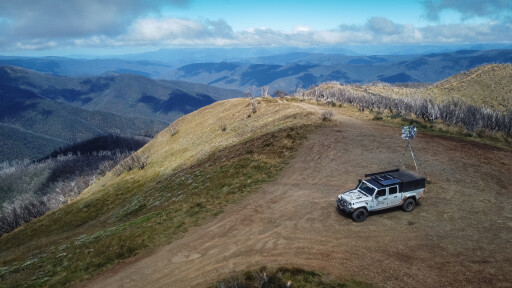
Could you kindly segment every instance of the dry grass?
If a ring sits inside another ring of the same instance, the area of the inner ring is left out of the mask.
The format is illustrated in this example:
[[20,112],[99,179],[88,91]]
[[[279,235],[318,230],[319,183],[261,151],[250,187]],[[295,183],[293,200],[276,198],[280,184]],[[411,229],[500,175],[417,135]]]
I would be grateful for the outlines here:
[[427,89],[427,93],[435,99],[439,101],[445,101],[453,98],[463,100],[464,102],[479,106],[483,106],[500,111],[506,111],[512,109],[512,87],[511,83],[512,75],[512,64],[493,64],[491,65],[484,65],[458,74],[445,80],[439,82],[430,89]]

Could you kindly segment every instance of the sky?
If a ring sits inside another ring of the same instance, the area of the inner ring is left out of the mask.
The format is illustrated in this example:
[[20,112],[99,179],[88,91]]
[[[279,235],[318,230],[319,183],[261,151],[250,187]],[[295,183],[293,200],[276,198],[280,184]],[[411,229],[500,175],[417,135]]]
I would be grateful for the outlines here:
[[281,46],[306,47],[359,45],[508,43],[512,43],[512,0],[360,0],[356,1],[338,0],[318,0],[314,1],[294,0],[166,0],[0,0],[0,55],[52,55],[59,56],[75,54],[121,54],[151,51],[162,48],[203,47],[270,47]]

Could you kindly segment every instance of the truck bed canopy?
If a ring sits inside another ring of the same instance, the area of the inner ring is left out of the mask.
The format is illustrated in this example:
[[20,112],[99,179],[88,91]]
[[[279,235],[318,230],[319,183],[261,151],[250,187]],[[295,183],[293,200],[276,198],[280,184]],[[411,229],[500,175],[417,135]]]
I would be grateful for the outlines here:
[[368,175],[372,175],[371,179],[365,180],[369,183],[379,189],[382,188],[398,184],[401,192],[406,192],[425,188],[425,178],[414,173],[409,171],[401,171],[398,169],[393,170],[374,173]]

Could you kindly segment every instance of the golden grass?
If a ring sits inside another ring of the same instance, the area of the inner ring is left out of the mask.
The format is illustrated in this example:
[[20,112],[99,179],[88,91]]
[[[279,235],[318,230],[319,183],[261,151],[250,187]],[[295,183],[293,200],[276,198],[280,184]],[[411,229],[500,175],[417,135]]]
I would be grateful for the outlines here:
[[454,76],[439,82],[431,88],[427,90],[427,94],[439,101],[444,101],[451,98],[463,100],[465,102],[477,106],[483,106],[500,111],[506,111],[512,109],[512,64],[492,64],[481,66],[458,74]]
[[[314,123],[318,121],[318,116],[295,105],[279,101],[274,101],[267,99],[254,99],[258,104],[257,112],[253,114],[250,99],[232,99],[230,100],[220,101],[189,114],[181,118],[160,133],[149,143],[136,153],[149,155],[148,167],[141,171],[129,173],[120,177],[109,174],[84,192],[80,198],[93,194],[105,185],[124,181],[133,174],[140,178],[149,178],[163,174],[171,173],[181,167],[185,167],[204,158],[212,152],[247,139],[287,127]],[[225,125],[226,130],[221,129],[220,125]]]

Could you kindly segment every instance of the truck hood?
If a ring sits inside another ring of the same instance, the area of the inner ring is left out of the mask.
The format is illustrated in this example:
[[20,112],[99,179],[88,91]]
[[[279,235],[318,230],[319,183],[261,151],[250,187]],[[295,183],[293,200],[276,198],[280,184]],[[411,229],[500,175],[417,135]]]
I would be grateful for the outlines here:
[[367,201],[371,200],[371,197],[368,196],[362,193],[357,190],[351,190],[339,195],[339,197],[343,198],[345,200],[350,203],[354,202]]

